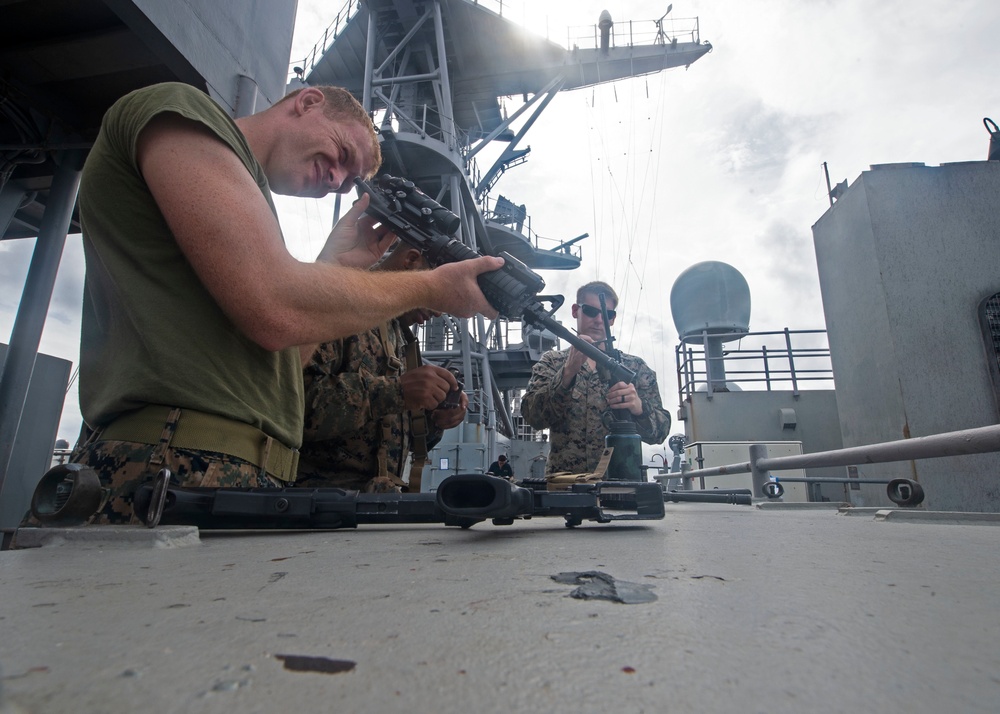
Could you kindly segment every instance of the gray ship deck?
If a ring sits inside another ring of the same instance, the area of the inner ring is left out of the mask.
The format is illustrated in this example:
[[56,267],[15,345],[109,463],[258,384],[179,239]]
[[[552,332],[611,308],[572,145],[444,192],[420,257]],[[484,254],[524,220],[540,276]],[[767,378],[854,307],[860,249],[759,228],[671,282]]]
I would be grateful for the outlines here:
[[[356,531],[214,535],[183,548],[77,542],[0,553],[0,662],[7,699],[0,712],[233,712],[322,711],[385,712],[582,712],[610,710],[621,712],[996,712],[1000,698],[1000,560],[995,515],[976,521],[878,519],[872,509],[842,516],[832,508],[758,508],[701,504],[668,504],[665,521],[564,529],[561,519],[536,519],[501,528],[484,523],[465,531],[438,526],[362,527]],[[634,605],[567,597],[574,587],[551,580],[558,572],[594,570],[652,587],[656,601]],[[352,670],[335,674],[291,671],[283,654],[355,662]]]

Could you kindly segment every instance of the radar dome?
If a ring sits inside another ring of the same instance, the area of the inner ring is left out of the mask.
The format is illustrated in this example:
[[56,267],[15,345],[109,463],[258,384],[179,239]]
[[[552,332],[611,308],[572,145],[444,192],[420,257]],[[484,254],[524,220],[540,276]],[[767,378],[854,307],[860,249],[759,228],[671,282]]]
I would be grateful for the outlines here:
[[750,308],[750,291],[746,280],[738,270],[728,264],[716,261],[706,261],[691,266],[677,278],[671,289],[670,304],[675,326],[682,341],[701,341],[703,332],[725,341],[737,339],[749,331]]

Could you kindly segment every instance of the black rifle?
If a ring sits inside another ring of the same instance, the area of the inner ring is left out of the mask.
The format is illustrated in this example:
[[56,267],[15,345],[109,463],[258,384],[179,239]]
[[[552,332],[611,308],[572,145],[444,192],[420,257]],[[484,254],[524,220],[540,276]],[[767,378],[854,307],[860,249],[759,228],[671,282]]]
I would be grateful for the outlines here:
[[[621,363],[621,354],[614,344],[616,339],[612,336],[606,301],[605,293],[601,292],[598,296],[605,334],[605,345],[604,352],[616,362]],[[629,433],[637,433],[631,413],[626,409],[617,409],[613,408],[604,414],[608,416],[607,420],[602,419],[608,429],[611,429],[610,421],[618,421],[618,433],[625,431]],[[616,383],[602,367],[598,367],[598,373],[601,378],[606,380],[611,384]],[[624,428],[625,423],[634,424],[629,428]]]
[[752,505],[752,497],[749,489],[718,491],[714,490],[705,492],[697,491],[683,491],[665,490],[663,494],[664,501],[675,502],[692,502],[719,503],[735,505]]
[[[480,253],[456,239],[454,235],[461,223],[459,217],[422,192],[411,181],[383,174],[375,183],[356,178],[358,189],[370,196],[370,202],[366,212],[392,228],[393,232],[406,243],[419,250],[432,267],[482,257]],[[498,255],[506,261],[503,268],[479,275],[478,281],[483,294],[500,315],[507,318],[522,319],[525,323],[546,329],[576,347],[610,375],[612,384],[621,381],[629,384],[635,377],[635,373],[610,356],[557,322],[538,296],[546,285],[540,276],[507,252],[502,252]]]
[[[134,511],[149,525],[190,525],[205,529],[321,529],[354,528],[361,524],[439,523],[466,528],[489,519],[496,525],[510,525],[517,518],[564,517],[568,528],[580,525],[585,519],[602,523],[624,520],[659,520],[665,515],[662,487],[651,483],[608,483],[573,484],[569,491],[548,491],[543,487],[522,487],[497,477],[476,474],[448,476],[438,487],[436,493],[398,494],[370,494],[334,488],[263,489],[176,487],[162,481],[162,493],[156,493],[157,486],[149,483],[139,486],[134,499]],[[150,506],[155,502],[162,503],[162,511]]]

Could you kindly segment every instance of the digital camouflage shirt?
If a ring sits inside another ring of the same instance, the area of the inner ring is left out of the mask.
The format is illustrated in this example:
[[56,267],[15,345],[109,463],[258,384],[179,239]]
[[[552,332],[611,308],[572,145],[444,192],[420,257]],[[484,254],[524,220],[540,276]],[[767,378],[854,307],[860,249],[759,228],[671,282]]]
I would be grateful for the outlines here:
[[[604,449],[605,437],[609,432],[602,422],[602,413],[609,408],[605,398],[610,385],[601,379],[587,360],[568,389],[561,386],[564,364],[569,354],[568,350],[546,352],[534,366],[529,384],[521,404],[522,417],[535,429],[546,428],[550,429],[551,449],[546,472],[590,473],[595,469]],[[637,431],[642,441],[652,444],[662,443],[667,437],[671,422],[669,413],[663,409],[655,372],[639,357],[621,353],[623,365],[636,372],[634,383],[643,406],[643,415],[634,418]]]
[[[380,447],[385,442],[387,473],[403,480],[403,470],[408,451],[412,448],[409,413],[405,409],[400,377],[405,369],[404,359],[407,328],[392,320],[383,343],[382,333],[386,325],[374,328],[362,334],[321,344],[303,370],[306,404],[303,443],[301,450],[297,485],[313,487],[336,487],[363,491],[379,473],[378,456]],[[442,432],[434,427],[429,420],[428,449],[439,440]],[[387,420],[387,437],[382,421]]]

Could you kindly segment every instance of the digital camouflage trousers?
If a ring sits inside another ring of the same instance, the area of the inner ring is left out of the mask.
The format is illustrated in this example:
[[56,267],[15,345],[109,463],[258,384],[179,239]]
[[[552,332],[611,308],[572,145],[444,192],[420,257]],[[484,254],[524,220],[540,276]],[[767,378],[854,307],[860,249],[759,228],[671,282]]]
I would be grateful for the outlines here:
[[161,469],[170,469],[172,485],[186,487],[281,487],[287,485],[246,461],[222,453],[168,448],[162,450],[162,460],[152,463],[156,446],[125,441],[98,441],[75,449],[70,461],[90,466],[96,471],[104,488],[109,489],[109,496],[101,509],[90,522],[94,524],[124,524],[141,522],[133,512],[133,497],[139,485],[154,478]]

